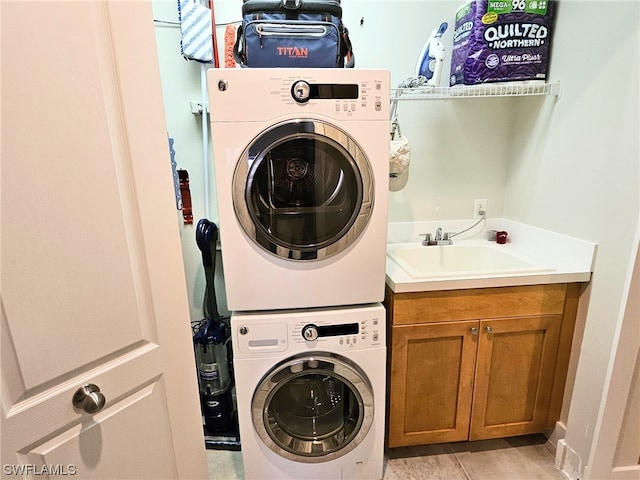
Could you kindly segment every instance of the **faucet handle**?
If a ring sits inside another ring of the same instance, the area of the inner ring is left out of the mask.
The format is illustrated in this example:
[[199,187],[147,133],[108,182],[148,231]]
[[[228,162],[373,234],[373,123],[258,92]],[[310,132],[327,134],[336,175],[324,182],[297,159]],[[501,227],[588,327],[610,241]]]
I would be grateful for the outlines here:
[[455,232],[444,232],[440,240],[438,240],[437,244],[440,245],[451,245],[453,244],[452,237],[455,236]]
[[422,245],[425,246],[429,245],[429,244],[432,240],[431,233],[422,233],[424,234],[419,234],[419,236],[423,236],[426,238],[422,241]]

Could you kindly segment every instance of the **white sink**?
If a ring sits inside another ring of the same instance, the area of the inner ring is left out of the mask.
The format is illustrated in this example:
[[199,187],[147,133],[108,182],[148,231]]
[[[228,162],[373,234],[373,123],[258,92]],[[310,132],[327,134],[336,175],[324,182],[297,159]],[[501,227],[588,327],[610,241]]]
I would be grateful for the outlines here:
[[537,264],[533,261],[523,258],[508,250],[504,246],[486,242],[470,245],[458,244],[439,246],[423,246],[415,244],[388,244],[387,249],[388,256],[399,265],[413,278],[428,278],[435,277],[495,275],[551,271],[555,268]]

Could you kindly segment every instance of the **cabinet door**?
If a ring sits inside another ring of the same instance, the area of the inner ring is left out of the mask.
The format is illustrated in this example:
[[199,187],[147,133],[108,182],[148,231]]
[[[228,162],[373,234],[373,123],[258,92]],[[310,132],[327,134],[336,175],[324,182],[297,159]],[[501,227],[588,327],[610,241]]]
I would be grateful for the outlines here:
[[388,446],[393,447],[466,440],[468,435],[479,321],[454,322],[392,327],[392,339]]
[[476,371],[476,382],[474,394],[470,436],[470,440],[474,440],[519,435],[540,432],[545,428],[553,382],[554,369],[561,323],[561,315],[491,320],[480,321],[480,330]]

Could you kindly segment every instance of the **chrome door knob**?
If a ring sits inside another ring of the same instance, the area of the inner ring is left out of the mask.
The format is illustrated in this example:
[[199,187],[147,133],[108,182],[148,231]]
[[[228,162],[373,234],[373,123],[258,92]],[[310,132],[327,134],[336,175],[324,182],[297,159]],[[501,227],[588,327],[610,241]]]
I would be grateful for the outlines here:
[[89,414],[94,414],[102,410],[106,402],[106,398],[100,391],[99,387],[93,384],[86,384],[78,389],[75,393],[72,400],[73,404],[76,408],[80,409]]

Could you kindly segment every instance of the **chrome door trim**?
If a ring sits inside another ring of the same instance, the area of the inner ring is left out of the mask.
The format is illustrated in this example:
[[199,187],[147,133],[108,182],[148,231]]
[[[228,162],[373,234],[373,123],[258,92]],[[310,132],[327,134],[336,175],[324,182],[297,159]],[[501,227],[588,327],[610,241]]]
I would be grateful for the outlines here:
[[[374,178],[371,166],[365,153],[355,140],[340,128],[321,120],[309,119],[295,119],[281,122],[273,125],[256,136],[243,151],[237,162],[233,177],[232,192],[233,205],[236,217],[247,236],[257,245],[274,256],[293,261],[309,261],[326,259],[343,251],[357,240],[366,227],[373,211],[374,201]],[[358,196],[361,200],[359,210],[355,212],[336,240],[330,243],[313,245],[298,248],[278,241],[260,224],[254,221],[247,205],[248,197],[247,186],[257,167],[267,153],[275,147],[293,138],[301,138],[306,137],[324,141],[342,153],[344,158],[352,167],[355,174],[360,179],[361,191]],[[268,244],[265,246],[259,239]]]
[[[281,362],[270,370],[262,379],[254,392],[251,404],[251,412],[254,429],[261,440],[270,450],[287,459],[305,463],[317,463],[330,461],[343,456],[351,451],[363,441],[372,426],[374,417],[374,392],[366,374],[354,363],[348,359],[336,354],[324,352],[310,352],[296,355]],[[319,441],[296,439],[296,446],[308,453],[293,451],[285,447],[271,432],[269,428],[268,408],[277,390],[291,380],[305,375],[306,374],[325,373],[334,377],[351,389],[357,399],[359,411],[357,426],[352,434],[340,448],[333,448],[326,452],[316,453],[314,449],[334,446],[330,438]],[[325,362],[332,365],[332,370],[313,368],[314,362],[320,363]]]

